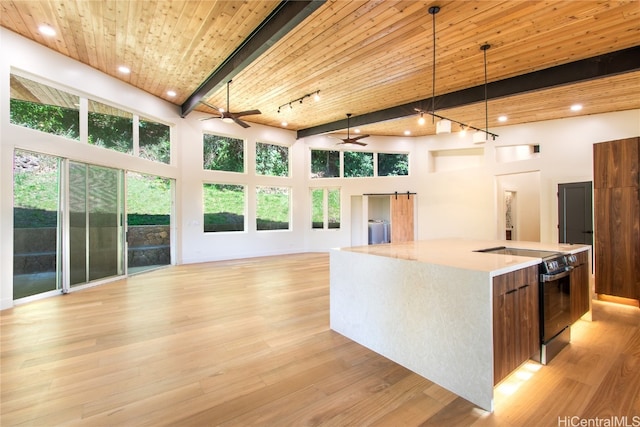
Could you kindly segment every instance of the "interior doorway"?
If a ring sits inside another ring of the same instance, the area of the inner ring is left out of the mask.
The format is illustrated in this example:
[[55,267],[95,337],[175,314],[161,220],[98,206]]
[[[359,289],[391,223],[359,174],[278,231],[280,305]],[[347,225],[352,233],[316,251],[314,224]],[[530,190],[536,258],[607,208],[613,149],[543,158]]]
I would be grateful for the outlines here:
[[540,242],[540,171],[529,172],[496,176],[496,204],[497,230],[496,235],[499,240],[512,240]]
[[593,245],[593,214],[592,191],[592,181],[568,183],[558,185],[558,215],[559,243],[567,243]]

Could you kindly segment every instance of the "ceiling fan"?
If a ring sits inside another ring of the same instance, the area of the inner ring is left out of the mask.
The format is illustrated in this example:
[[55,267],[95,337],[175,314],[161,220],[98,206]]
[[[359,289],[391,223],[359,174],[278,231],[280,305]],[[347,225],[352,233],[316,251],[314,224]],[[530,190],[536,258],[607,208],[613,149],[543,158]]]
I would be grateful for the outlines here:
[[371,135],[359,135],[352,138],[350,136],[350,126],[349,121],[352,114],[351,113],[347,113],[346,115],[347,119],[347,138],[340,138],[333,136],[329,135],[334,138],[340,139],[343,141],[337,144],[339,145],[344,144],[355,144],[363,146],[366,146],[367,144],[359,141],[359,140],[370,136]]
[[261,114],[261,111],[256,109],[239,112],[235,113],[230,111],[229,104],[229,86],[232,81],[230,79],[227,83],[227,104],[226,109],[216,107],[204,101],[199,101],[203,104],[219,112],[220,115],[216,117],[210,117],[201,120],[208,120],[214,118],[221,118],[223,122],[229,123],[234,122],[243,127],[244,128],[250,127],[250,125],[240,119],[240,117],[250,115],[254,115]]

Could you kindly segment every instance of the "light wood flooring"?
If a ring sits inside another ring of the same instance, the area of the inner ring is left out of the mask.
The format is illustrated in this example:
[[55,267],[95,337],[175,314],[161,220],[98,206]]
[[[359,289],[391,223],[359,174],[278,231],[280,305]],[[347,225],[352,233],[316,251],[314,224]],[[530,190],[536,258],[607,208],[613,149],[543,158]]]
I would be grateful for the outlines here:
[[55,425],[296,426],[314,425],[337,426],[559,426],[559,419],[626,416],[629,423],[640,416],[640,309],[594,301],[593,322],[581,320],[573,327],[573,341],[547,367],[531,362],[496,388],[495,412],[491,414],[329,329],[329,255],[312,253],[170,267],[82,291],[29,303],[1,312],[1,425],[51,426]]

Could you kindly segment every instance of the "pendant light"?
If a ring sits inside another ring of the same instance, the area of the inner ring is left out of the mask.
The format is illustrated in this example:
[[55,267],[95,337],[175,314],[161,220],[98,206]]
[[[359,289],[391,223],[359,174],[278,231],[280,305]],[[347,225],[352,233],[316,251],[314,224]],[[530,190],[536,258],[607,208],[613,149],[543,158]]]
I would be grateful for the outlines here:
[[432,87],[431,110],[426,110],[419,108],[414,108],[415,111],[420,114],[418,124],[424,124],[424,113],[428,114],[432,116],[432,123],[436,118],[440,120],[436,123],[436,134],[447,133],[451,133],[452,123],[456,123],[460,128],[460,135],[463,136],[468,132],[473,130],[477,131],[473,135],[473,143],[483,143],[487,141],[490,135],[494,140],[498,135],[489,131],[488,126],[488,105],[487,62],[486,52],[490,47],[489,43],[482,45],[481,49],[484,53],[484,90],[485,112],[485,129],[480,129],[469,124],[445,117],[435,112],[435,99],[436,69],[436,40],[435,15],[442,9],[438,6],[432,6],[427,10],[432,16],[433,47],[432,70]]
[[[436,71],[436,37],[435,16],[440,10],[440,6],[432,6],[427,10],[432,16],[433,47],[432,72],[432,102],[431,111],[433,119],[435,120],[435,93]],[[436,134],[451,133],[451,121],[447,119],[441,118],[436,124]]]
[[[473,136],[473,144],[479,144],[484,143],[488,141],[489,134],[488,119],[488,105],[487,82],[487,51],[491,46],[488,44],[484,44],[479,48],[483,51],[484,63],[484,89],[485,111],[485,131],[476,131]],[[492,137],[495,139],[495,136]]]

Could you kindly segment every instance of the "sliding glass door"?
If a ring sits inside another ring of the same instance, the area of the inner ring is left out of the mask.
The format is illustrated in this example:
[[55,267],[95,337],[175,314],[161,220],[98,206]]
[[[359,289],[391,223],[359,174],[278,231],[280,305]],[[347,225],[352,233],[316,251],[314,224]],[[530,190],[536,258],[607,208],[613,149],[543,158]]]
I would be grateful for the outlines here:
[[69,255],[68,262],[69,279],[68,283],[72,287],[83,285],[91,282],[124,274],[124,175],[122,170],[103,167],[74,162],[69,162],[68,171],[68,200],[69,224],[68,229]]
[[[13,294],[14,300],[48,293],[65,292],[121,276],[171,264],[171,222],[174,180],[131,172],[88,164],[38,153],[16,150],[14,154],[14,263]],[[125,193],[125,175],[127,182]]]

